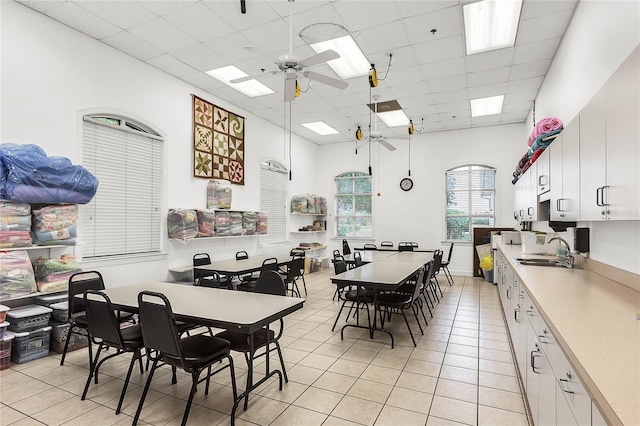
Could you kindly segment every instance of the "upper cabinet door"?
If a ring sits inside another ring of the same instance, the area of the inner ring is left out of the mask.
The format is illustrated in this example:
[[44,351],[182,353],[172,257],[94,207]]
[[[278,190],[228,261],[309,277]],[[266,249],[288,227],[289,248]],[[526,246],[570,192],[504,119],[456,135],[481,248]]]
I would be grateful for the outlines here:
[[580,219],[580,180],[582,175],[580,167],[581,118],[578,116],[568,124],[564,132],[562,147],[562,198],[557,200],[557,204],[560,220],[565,221],[576,221]]
[[640,82],[640,47],[636,49],[614,74],[605,86],[606,102],[606,187],[603,192],[605,208],[607,212],[607,219],[614,220],[640,220]]
[[[550,168],[549,149],[545,149],[545,150],[538,158],[535,164],[537,165],[537,180],[536,184],[537,188],[537,193],[540,197],[540,201],[544,201],[549,199],[550,181]],[[552,144],[556,142],[555,139]]]
[[580,123],[579,128],[579,164],[581,173],[580,188],[580,220],[587,221],[606,220],[606,210],[602,203],[603,192],[606,185],[606,171],[605,164],[606,160],[605,129],[606,94],[603,87],[594,97],[581,112],[579,116]]

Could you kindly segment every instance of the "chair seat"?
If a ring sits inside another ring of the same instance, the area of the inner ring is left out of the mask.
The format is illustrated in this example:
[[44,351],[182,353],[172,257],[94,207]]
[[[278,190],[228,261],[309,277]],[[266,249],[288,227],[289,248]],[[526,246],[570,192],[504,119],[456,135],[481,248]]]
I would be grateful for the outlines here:
[[127,351],[132,351],[138,348],[142,348],[144,346],[141,326],[138,323],[129,327],[122,328],[121,333],[123,341],[124,346]]
[[359,289],[354,289],[343,292],[341,297],[345,300],[350,302],[357,301],[365,303],[371,303],[373,299],[373,292],[362,288],[357,288]]
[[[200,368],[209,364],[215,360],[228,354],[230,347],[230,341],[220,338],[199,334],[187,337],[179,340],[180,347],[185,361],[185,366],[189,370]],[[163,353],[162,356],[163,361],[171,365],[182,368],[180,357]]]
[[378,295],[377,299],[377,303],[380,305],[391,306],[395,306],[400,307],[411,303],[412,299],[412,295],[408,294],[392,293],[382,294]]
[[75,316],[71,321],[72,325],[87,328],[88,324],[86,315],[82,314],[82,315]]
[[[229,341],[231,350],[242,352],[249,352],[250,348],[249,349],[248,335],[246,334],[228,330],[215,335],[218,337]],[[265,346],[267,341],[267,336],[266,329],[263,328],[254,332],[254,349],[256,349]],[[273,330],[269,330],[269,340],[273,341],[275,337],[275,334]]]
[[444,260],[442,261],[441,262],[441,267],[447,266],[449,265],[449,261]]

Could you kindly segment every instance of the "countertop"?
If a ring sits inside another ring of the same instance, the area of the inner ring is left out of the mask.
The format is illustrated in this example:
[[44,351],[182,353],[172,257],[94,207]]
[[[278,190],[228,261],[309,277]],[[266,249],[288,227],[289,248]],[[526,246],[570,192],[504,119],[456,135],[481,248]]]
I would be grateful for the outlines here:
[[640,293],[630,288],[588,270],[519,265],[513,258],[522,257],[520,246],[499,244],[498,247],[526,289],[547,324],[551,329],[558,343],[603,415],[614,424],[640,425],[640,322],[634,316],[640,313]]

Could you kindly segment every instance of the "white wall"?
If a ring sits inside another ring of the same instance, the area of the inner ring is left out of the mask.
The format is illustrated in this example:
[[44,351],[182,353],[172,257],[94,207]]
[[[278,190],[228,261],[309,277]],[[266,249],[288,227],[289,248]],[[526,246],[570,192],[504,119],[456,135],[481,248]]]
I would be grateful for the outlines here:
[[[554,115],[567,124],[575,117],[640,42],[640,1],[586,1],[582,0],[578,5],[571,23],[549,70],[536,101],[536,119]],[[590,257],[601,262],[635,273],[640,275],[640,221],[624,221],[622,222],[600,222],[578,223],[578,226],[586,226],[591,228],[591,248]],[[546,223],[536,223],[535,229],[546,229]],[[533,122],[530,115],[526,123]]]
[[[172,207],[206,208],[206,179],[192,178],[192,130],[191,93],[246,117],[246,183],[244,187],[233,185],[233,210],[259,210],[259,164],[266,159],[276,160],[288,165],[282,128],[252,115],[182,81],[168,75],[15,2],[1,2],[2,51],[0,142],[33,143],[42,146],[48,155],[65,156],[77,164],[81,162],[81,115],[88,110],[118,111],[155,127],[165,138],[165,210]],[[192,254],[207,251],[215,258],[228,258],[241,249],[254,253],[260,250],[257,237],[196,241],[185,244],[165,238],[164,247],[169,256],[142,259],[126,264],[114,262],[83,265],[101,271],[112,286],[145,280],[164,280],[169,278],[168,267],[191,263]],[[316,192],[317,145],[293,135],[294,178],[289,187],[291,193]],[[288,253],[290,246],[279,248]]]
[[[446,257],[448,245],[443,243],[445,236],[445,189],[444,174],[448,169],[467,164],[484,164],[496,168],[496,227],[514,227],[516,223],[513,218],[513,195],[512,174],[518,159],[522,156],[525,128],[524,124],[509,125],[414,135],[411,144],[411,176],[415,184],[411,191],[405,192],[400,189],[398,182],[408,174],[408,140],[391,141],[398,148],[391,152],[374,143],[372,151],[375,241],[391,240],[397,243],[401,241],[417,241],[422,248],[442,248]],[[323,165],[319,171],[319,192],[328,197],[329,212],[335,211],[333,178],[343,172],[352,171],[368,172],[367,150],[364,146],[356,156],[351,142],[321,146],[319,162]],[[474,250],[471,244],[456,244],[450,270],[461,275],[472,275]],[[349,240],[351,246],[363,246],[363,241]],[[339,248],[340,241],[332,241],[331,250]]]

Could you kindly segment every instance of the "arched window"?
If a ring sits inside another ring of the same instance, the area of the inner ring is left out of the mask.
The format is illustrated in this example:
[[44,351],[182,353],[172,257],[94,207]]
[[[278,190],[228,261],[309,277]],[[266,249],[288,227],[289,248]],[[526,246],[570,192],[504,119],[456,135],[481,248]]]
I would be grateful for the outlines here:
[[261,202],[260,206],[261,212],[267,213],[268,223],[267,227],[268,231],[267,235],[260,235],[260,243],[279,243],[287,241],[287,193],[288,171],[282,164],[274,161],[266,161],[261,164]]
[[476,226],[494,226],[495,216],[495,168],[483,165],[467,165],[446,171],[446,239],[453,241],[472,241],[472,228]]
[[162,211],[163,155],[163,139],[158,133],[145,125],[125,117],[105,114],[96,114],[83,116],[83,166],[95,175],[99,181],[98,190],[93,200],[82,208],[82,259],[102,259],[117,256],[156,253],[161,251],[163,215]]
[[360,172],[348,172],[335,177],[336,199],[336,209],[335,232],[335,237],[366,238],[373,238],[372,207],[372,185],[371,176]]

